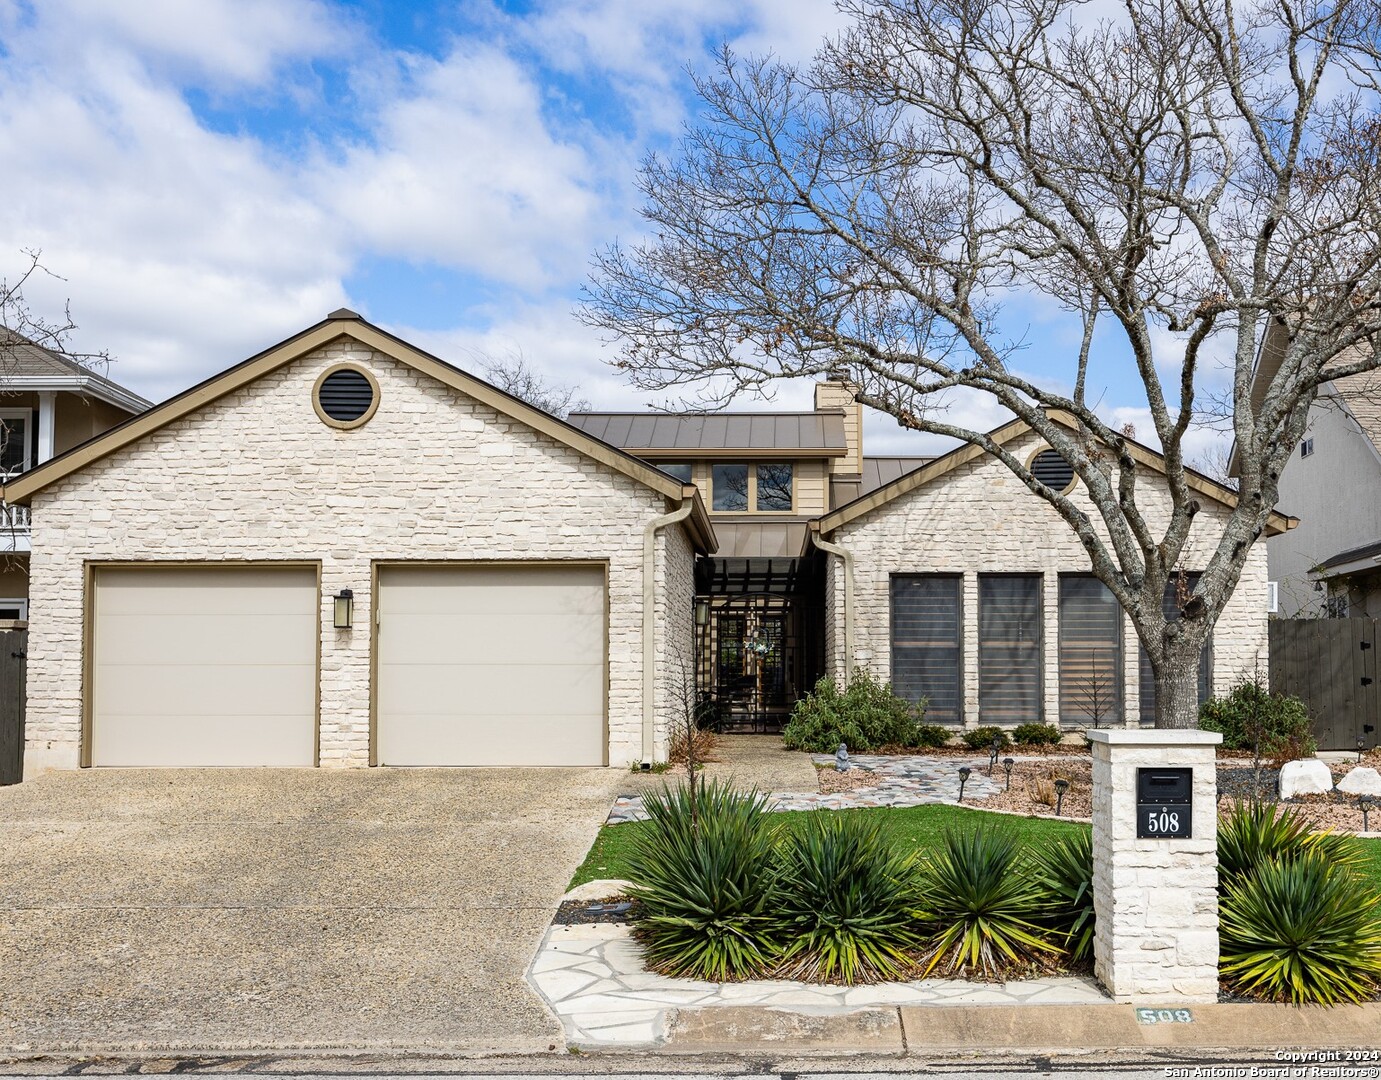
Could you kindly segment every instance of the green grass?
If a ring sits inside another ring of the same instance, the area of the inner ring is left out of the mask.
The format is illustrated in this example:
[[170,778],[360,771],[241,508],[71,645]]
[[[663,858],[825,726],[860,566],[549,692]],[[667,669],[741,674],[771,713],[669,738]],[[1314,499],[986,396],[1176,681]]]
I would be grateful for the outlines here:
[[[773,816],[781,819],[784,828],[800,830],[812,814],[829,813],[866,816],[877,821],[885,838],[895,845],[908,850],[930,850],[946,827],[992,823],[1015,832],[1021,844],[1044,843],[1055,837],[1089,826],[1082,824],[986,813],[944,804],[933,804],[913,807],[828,811],[788,812]],[[644,822],[635,822],[604,827],[571,882],[571,887],[596,879],[627,878],[628,853],[636,837],[648,827]],[[1378,870],[1381,874],[1381,844],[1378,844]]]
[[[1038,844],[1088,825],[989,813],[943,804],[902,808],[887,808],[838,811],[789,812],[778,815],[785,827],[799,830],[812,813],[839,813],[875,817],[885,836],[893,843],[907,849],[929,850],[934,847],[939,834],[947,827],[991,823],[1016,832],[1022,844]],[[645,823],[636,822],[604,827],[571,882],[570,888],[594,879],[626,878],[628,853],[636,836],[647,827]],[[1370,861],[1362,872],[1381,890],[1381,840],[1359,840]]]

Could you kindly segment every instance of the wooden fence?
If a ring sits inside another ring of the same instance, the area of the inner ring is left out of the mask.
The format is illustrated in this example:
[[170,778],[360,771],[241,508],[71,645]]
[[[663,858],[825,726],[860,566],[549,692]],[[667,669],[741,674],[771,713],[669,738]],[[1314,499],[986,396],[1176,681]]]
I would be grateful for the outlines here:
[[1272,619],[1269,624],[1270,688],[1302,699],[1314,720],[1314,732],[1321,750],[1356,750],[1360,738],[1368,748],[1377,745],[1381,724],[1381,682],[1378,678],[1377,620],[1362,618],[1338,619]]
[[19,783],[22,779],[26,678],[27,630],[0,630],[0,785]]

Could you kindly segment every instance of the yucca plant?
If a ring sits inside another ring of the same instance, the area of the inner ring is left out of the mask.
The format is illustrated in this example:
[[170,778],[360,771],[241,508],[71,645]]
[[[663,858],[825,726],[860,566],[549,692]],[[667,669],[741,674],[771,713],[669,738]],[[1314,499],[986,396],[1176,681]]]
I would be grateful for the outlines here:
[[1035,852],[1034,861],[1036,880],[1043,894],[1043,911],[1037,921],[1062,938],[1071,961],[1081,962],[1091,959],[1095,924],[1093,889],[1093,855],[1091,830],[1081,829],[1075,834],[1061,838]]
[[942,833],[939,849],[922,864],[921,879],[923,912],[921,929],[932,938],[924,974],[929,975],[940,965],[948,975],[977,973],[990,978],[1002,974],[1006,969],[1059,952],[1035,922],[1043,897],[1027,861],[1022,858],[1014,835],[986,827]]
[[1292,858],[1269,862],[1231,880],[1220,905],[1220,971],[1227,982],[1239,991],[1271,1001],[1329,1005],[1345,1001],[1358,1002],[1373,995],[1381,978],[1381,896],[1348,868],[1332,862],[1325,852],[1307,851]]
[[918,865],[914,856],[894,850],[875,823],[849,813],[810,816],[804,830],[788,837],[782,846],[777,905],[779,938],[786,943],[778,971],[782,977],[853,984],[897,978],[913,965],[923,940],[917,929]]
[[763,794],[738,792],[726,783],[700,781],[692,794],[689,783],[644,796],[651,827],[635,841],[629,859],[630,893],[641,903],[642,913],[633,932],[644,946],[648,966],[666,975],[717,980],[750,977],[767,969],[777,956],[771,932],[774,921],[775,835]]
[[1235,805],[1220,817],[1217,844],[1220,895],[1224,895],[1231,883],[1274,861],[1292,861],[1310,852],[1317,852],[1337,866],[1356,869],[1364,859],[1363,853],[1352,837],[1337,833],[1317,830],[1293,810],[1259,800],[1250,800]]

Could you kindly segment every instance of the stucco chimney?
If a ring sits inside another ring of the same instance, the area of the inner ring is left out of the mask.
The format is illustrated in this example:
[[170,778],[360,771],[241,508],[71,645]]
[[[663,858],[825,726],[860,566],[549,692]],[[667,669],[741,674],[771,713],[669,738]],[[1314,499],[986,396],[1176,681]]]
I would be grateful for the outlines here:
[[856,386],[840,379],[817,383],[814,389],[814,407],[816,411],[842,410],[844,414],[844,428],[848,451],[845,456],[830,459],[830,474],[835,479],[860,479],[862,471],[862,405],[855,400]]

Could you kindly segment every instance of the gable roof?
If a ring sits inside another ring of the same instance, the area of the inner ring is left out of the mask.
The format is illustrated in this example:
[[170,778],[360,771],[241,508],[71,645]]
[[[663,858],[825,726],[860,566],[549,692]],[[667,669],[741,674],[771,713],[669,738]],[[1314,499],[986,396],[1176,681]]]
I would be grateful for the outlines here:
[[[942,477],[986,454],[985,450],[972,444],[963,445],[820,517],[811,523],[811,532],[826,534],[860,517]],[[1193,490],[1229,508],[1235,507],[1238,495],[1232,489],[1200,473],[1186,468],[1186,481]],[[1127,446],[1135,462],[1164,474],[1163,458],[1158,452],[1127,438]],[[987,436],[1000,445],[1004,445],[1034,430],[1025,421],[1018,419],[989,432]],[[1297,520],[1272,510],[1267,527],[1268,535],[1284,532],[1298,524]],[[1078,429],[1072,417],[1062,412],[1052,411],[1048,418],[1073,432]]]
[[748,451],[755,457],[838,457],[848,452],[843,409],[785,413],[730,413],[578,412],[568,415],[569,423],[600,439],[646,457],[741,455]]
[[152,406],[151,402],[109,379],[61,354],[38,344],[9,328],[0,326],[0,392],[59,391],[73,392],[98,399],[132,413],[142,412]]
[[693,511],[686,524],[699,548],[711,554],[716,546],[713,529],[696,487],[678,481],[619,448],[602,441],[371,324],[351,310],[339,309],[317,324],[175,396],[23,474],[2,489],[4,500],[11,504],[26,504],[34,494],[92,463],[241,388],[345,335],[446,385],[673,500],[693,499]]

